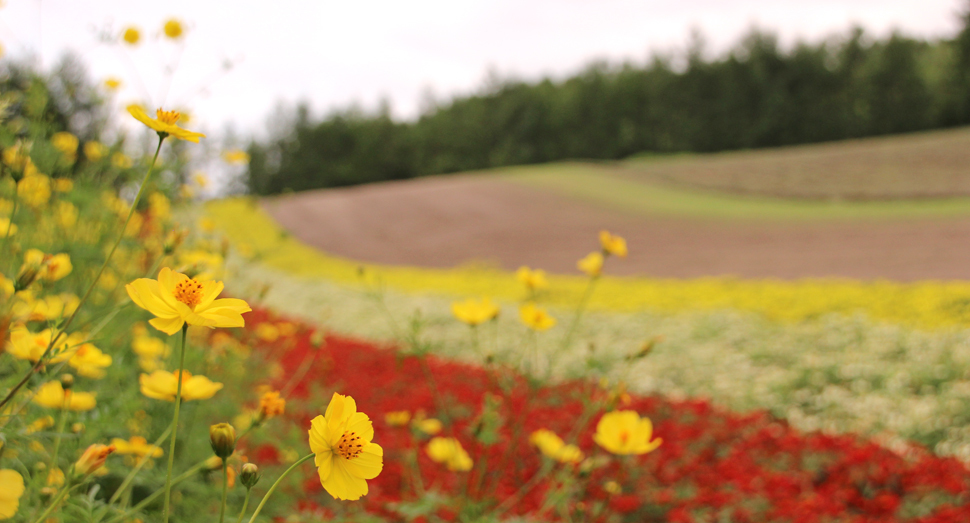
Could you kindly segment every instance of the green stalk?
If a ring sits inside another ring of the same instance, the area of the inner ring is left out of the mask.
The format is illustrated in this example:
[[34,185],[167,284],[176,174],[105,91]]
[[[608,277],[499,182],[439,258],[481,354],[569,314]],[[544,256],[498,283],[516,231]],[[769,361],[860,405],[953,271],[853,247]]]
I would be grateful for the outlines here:
[[[148,505],[164,493],[164,489],[158,489],[129,510],[118,516],[108,521],[107,523],[118,523],[128,518]],[[197,464],[189,470],[172,480],[173,485],[177,484],[187,479],[206,466],[206,461],[204,460]]]
[[178,423],[182,388],[182,378],[184,366],[185,348],[188,324],[184,323],[182,329],[180,355],[178,372],[177,376],[178,380],[173,421],[171,427],[172,431],[169,456],[167,468],[165,492],[164,497],[163,522],[168,523],[170,512],[170,497],[172,482],[172,472],[174,461]]
[[253,523],[267,501],[286,476],[301,464],[315,457],[315,454],[311,453],[292,464],[274,483],[263,497],[260,503],[248,523]]
[[227,459],[223,458],[223,484],[221,504],[220,515],[219,523],[224,523],[225,512],[226,508],[227,494],[228,486]]
[[[148,456],[144,456],[129,473],[119,488],[117,489],[108,502],[109,505],[113,504],[121,495],[126,489],[140,470],[145,466],[150,459]],[[158,447],[169,435],[172,431],[172,427],[170,425],[163,433],[153,444],[154,447]]]
[[145,190],[156,163],[164,137],[160,135],[160,139],[151,164],[145,176],[133,202],[121,231],[117,239],[97,274],[90,284],[74,311],[68,318],[57,334],[52,337],[51,341],[37,362],[29,370],[19,383],[14,386],[0,402],[0,411],[10,401],[29,380],[31,376],[43,367],[46,358],[61,336],[65,334],[80,310],[92,293],[124,237],[125,231]]
[[579,324],[586,307],[588,301],[591,296],[594,287],[600,276],[591,276],[579,303],[571,324],[569,329],[562,342],[562,348],[564,349],[568,347],[572,339]]
[[52,502],[50,502],[44,512],[36,519],[35,523],[43,523],[51,512],[66,498],[70,491],[79,485],[70,485],[70,479],[68,479],[64,486]]
[[57,458],[62,437],[66,424],[67,412],[70,400],[69,397],[70,392],[70,389],[65,391],[65,396],[62,404],[57,426],[57,433],[52,454],[50,466],[51,472],[57,468]]
[[2,248],[0,248],[0,251],[5,252],[13,225],[15,215],[17,211],[18,203],[19,200],[18,195],[19,193],[16,182],[14,188],[12,208],[7,229],[4,236]]
[[241,510],[235,523],[241,523],[246,511],[250,497],[251,489],[247,487],[246,493],[244,498],[244,502]]

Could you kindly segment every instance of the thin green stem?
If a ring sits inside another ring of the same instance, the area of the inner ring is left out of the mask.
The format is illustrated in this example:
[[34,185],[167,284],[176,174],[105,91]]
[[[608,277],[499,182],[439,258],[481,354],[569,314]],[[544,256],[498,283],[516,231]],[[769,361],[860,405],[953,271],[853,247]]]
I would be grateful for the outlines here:
[[563,339],[562,344],[563,349],[567,348],[571,342],[576,331],[596,283],[600,277],[594,276],[589,278],[589,280],[578,306],[569,329]]
[[121,231],[97,274],[90,284],[74,311],[65,322],[57,334],[53,336],[50,342],[42,355],[21,380],[7,394],[0,402],[0,411],[10,401],[29,380],[32,375],[42,368],[48,355],[73,322],[81,308],[91,295],[125,235],[125,231],[145,190],[156,163],[164,138],[160,137],[152,162],[145,176],[133,202]]
[[260,503],[248,523],[253,523],[260,512],[268,500],[287,475],[303,463],[315,457],[315,454],[311,453],[292,464],[274,483],[263,497]]
[[227,470],[228,468],[227,459],[223,458],[223,484],[221,504],[220,515],[219,523],[224,523],[225,512],[226,508],[227,495],[228,487],[228,475]]
[[187,337],[188,324],[184,323],[182,329],[180,356],[177,376],[178,380],[173,419],[171,427],[172,431],[166,477],[166,483],[164,497],[163,522],[168,523],[170,512],[170,498],[172,482],[172,473],[176,444],[182,387],[182,378],[184,366],[186,337]]
[[[117,523],[127,519],[144,508],[164,493],[165,489],[158,489],[129,510],[118,516],[108,521],[107,523]],[[172,485],[175,485],[187,479],[207,465],[204,459],[189,470],[172,480]]]
[[12,208],[9,218],[8,226],[4,236],[2,248],[0,248],[0,252],[6,252],[7,245],[10,238],[14,220],[17,210],[19,200],[18,196],[19,192],[16,183],[15,184],[14,189]]
[[[110,505],[117,501],[118,499],[134,479],[137,474],[147,463],[151,458],[144,456],[129,473],[119,488],[115,492],[109,500],[108,503]],[[153,447],[157,447],[172,433],[172,428],[170,425],[153,444]]]
[[71,490],[72,490],[79,485],[71,485],[69,480],[54,499],[47,506],[45,510],[35,521],[35,523],[43,523],[50,514],[68,495]]
[[236,523],[241,523],[246,511],[250,497],[251,489],[247,488],[243,503],[242,508],[237,518]]
[[70,390],[66,390],[65,393],[59,416],[56,430],[57,430],[51,459],[50,468],[51,472],[58,468],[57,465],[57,460],[59,452],[59,448],[66,424],[67,412],[70,401]]

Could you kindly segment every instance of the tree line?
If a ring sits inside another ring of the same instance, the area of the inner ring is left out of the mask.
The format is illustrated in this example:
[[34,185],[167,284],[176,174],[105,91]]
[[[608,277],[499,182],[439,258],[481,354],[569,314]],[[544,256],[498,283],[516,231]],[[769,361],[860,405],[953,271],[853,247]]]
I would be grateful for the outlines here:
[[696,37],[681,60],[656,54],[646,65],[595,63],[568,79],[528,82],[513,80],[493,81],[475,94],[432,105],[415,121],[394,121],[386,106],[372,114],[352,108],[335,112],[315,122],[303,104],[267,140],[250,142],[251,161],[245,178],[249,191],[258,195],[408,178],[418,176],[569,159],[619,159],[642,153],[710,152],[800,144],[899,133],[970,124],[970,8],[960,17],[964,27],[955,38],[925,41],[895,33],[883,39],[871,39],[858,27],[842,37],[782,48],[775,34],[754,30],[722,56],[705,58],[701,39]]

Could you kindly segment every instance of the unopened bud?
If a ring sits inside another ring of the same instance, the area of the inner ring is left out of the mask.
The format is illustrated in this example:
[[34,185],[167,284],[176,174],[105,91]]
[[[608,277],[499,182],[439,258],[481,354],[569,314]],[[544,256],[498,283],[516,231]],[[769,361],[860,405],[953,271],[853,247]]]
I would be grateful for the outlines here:
[[29,287],[36,279],[41,268],[41,264],[24,264],[21,268],[15,283],[15,291],[22,291]]
[[213,451],[216,455],[224,460],[234,453],[236,435],[234,427],[227,423],[220,423],[210,426],[210,443]]
[[71,425],[71,432],[75,434],[79,434],[85,430],[85,425],[82,423],[78,422]]
[[178,249],[186,237],[187,231],[181,228],[177,228],[177,229],[170,231],[167,235],[163,246],[164,254],[170,255]]
[[79,460],[75,464],[75,472],[82,475],[89,475],[102,467],[108,455],[114,452],[115,448],[113,445],[109,446],[101,444],[93,444],[87,448]]
[[65,391],[71,389],[75,383],[75,379],[73,375],[68,373],[66,373],[61,375],[59,379],[62,387]]
[[250,463],[246,463],[242,465],[239,477],[240,481],[248,490],[257,484],[261,476],[257,465]]

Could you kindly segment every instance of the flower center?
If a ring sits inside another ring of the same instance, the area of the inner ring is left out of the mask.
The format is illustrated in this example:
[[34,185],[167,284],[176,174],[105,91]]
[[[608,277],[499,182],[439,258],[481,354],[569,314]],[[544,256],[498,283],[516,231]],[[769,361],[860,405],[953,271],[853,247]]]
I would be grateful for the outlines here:
[[357,457],[362,451],[363,443],[360,437],[353,432],[346,431],[337,443],[335,450],[339,455],[348,460]]
[[202,284],[193,278],[188,278],[177,283],[173,294],[176,300],[188,306],[194,310],[195,306],[199,304],[202,298]]
[[156,112],[156,119],[162,123],[170,125],[175,125],[180,117],[180,113],[176,111],[164,111],[159,108]]
[[626,431],[622,431],[619,436],[621,443],[621,444],[626,445],[629,441],[630,437],[630,433]]

